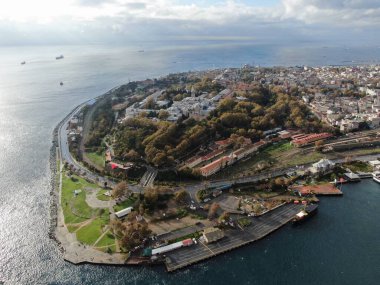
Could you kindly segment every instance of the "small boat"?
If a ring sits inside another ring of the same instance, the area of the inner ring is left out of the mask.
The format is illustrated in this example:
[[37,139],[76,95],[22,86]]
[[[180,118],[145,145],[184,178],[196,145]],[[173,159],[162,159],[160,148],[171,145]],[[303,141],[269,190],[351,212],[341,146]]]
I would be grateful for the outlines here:
[[64,59],[63,58],[65,57],[62,55],[58,56],[57,55],[56,60]]
[[60,85],[63,86],[63,82],[61,80]]
[[144,50],[140,50],[137,52],[141,53],[146,52]]
[[296,214],[297,215],[293,218],[292,223],[295,225],[299,224],[313,216],[317,213],[318,209],[318,205],[316,204],[310,204],[305,207],[305,209]]
[[372,174],[373,180],[378,183],[380,183],[380,172],[378,171],[373,173]]
[[26,63],[27,62],[23,61],[22,60],[21,65],[25,65]]

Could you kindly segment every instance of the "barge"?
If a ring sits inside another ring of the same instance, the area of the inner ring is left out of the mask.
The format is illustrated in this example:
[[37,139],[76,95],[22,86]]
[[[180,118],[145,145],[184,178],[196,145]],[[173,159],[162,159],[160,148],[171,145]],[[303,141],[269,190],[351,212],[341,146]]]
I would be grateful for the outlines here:
[[305,207],[305,209],[296,214],[297,215],[293,218],[292,223],[295,225],[299,224],[303,222],[316,214],[318,210],[318,205],[316,204],[310,204]]

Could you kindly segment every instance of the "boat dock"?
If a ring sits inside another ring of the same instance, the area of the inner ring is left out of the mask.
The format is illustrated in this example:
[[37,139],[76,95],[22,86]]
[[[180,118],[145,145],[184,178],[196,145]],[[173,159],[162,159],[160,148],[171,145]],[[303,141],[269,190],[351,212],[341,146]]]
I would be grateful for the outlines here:
[[225,230],[225,237],[216,242],[208,244],[201,242],[198,243],[189,247],[185,247],[172,252],[166,253],[165,264],[168,272],[177,270],[212,257],[229,251],[235,249],[263,238],[272,232],[278,229],[287,223],[299,212],[302,207],[301,205],[287,204],[258,217],[250,217],[252,224],[246,227],[242,228],[231,229]]

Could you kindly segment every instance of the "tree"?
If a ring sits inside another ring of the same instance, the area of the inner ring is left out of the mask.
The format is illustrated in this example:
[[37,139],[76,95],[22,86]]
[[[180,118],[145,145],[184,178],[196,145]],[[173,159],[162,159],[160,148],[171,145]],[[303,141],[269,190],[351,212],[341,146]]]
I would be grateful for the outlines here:
[[128,190],[128,186],[126,182],[124,180],[116,185],[115,186],[112,191],[112,196],[115,198],[120,198],[124,196],[128,196],[130,194],[130,190]]
[[146,102],[144,106],[145,109],[154,109],[155,105],[155,101],[154,101],[153,97],[149,97]]
[[158,192],[156,188],[154,187],[153,187],[145,190],[144,195],[144,199],[147,204],[153,207],[154,207],[157,202],[158,198]]
[[324,140],[319,140],[315,142],[315,149],[316,151],[320,151],[322,150],[325,143]]
[[151,232],[149,229],[147,224],[134,221],[134,222],[122,223],[121,225],[119,224],[116,225],[120,227],[117,231],[121,233],[121,237],[120,241],[122,246],[129,251],[133,249],[137,246],[140,246],[145,238],[148,238]]
[[232,110],[236,104],[236,103],[233,99],[227,98],[222,100],[221,100],[218,106],[218,109],[223,113],[228,111],[232,111]]
[[214,202],[214,204],[213,202],[209,209],[208,216],[208,217],[210,220],[214,218],[215,218],[215,217],[217,213],[217,211],[219,208],[220,207],[219,204]]
[[140,202],[139,209],[139,213],[140,215],[144,215],[145,211],[144,205],[141,203]]
[[169,112],[163,109],[162,108],[159,112],[158,117],[160,120],[164,120],[168,118],[169,116]]
[[136,161],[140,159],[140,155],[134,150],[133,149],[129,151],[125,156],[126,159],[130,161]]
[[183,189],[175,193],[175,201],[179,204],[185,204],[189,199],[189,193]]
[[219,223],[223,223],[229,221],[230,215],[228,212],[224,211],[220,217],[219,217],[218,221]]

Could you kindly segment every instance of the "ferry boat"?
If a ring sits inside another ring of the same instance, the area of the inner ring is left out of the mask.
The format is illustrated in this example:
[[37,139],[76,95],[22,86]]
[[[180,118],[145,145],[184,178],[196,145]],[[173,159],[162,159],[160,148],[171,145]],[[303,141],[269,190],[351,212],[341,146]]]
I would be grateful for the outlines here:
[[318,205],[316,204],[310,204],[305,207],[305,209],[296,214],[297,215],[293,218],[292,222],[294,225],[299,224],[313,216],[317,213],[318,209]]
[[56,60],[63,59],[65,57],[62,55],[59,56],[58,57],[57,55]]
[[378,183],[380,183],[380,172],[378,171],[376,172],[375,172],[372,174],[373,178],[374,181]]

